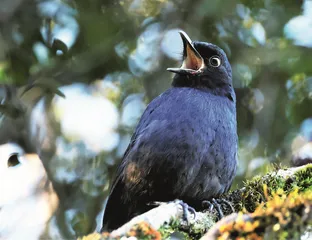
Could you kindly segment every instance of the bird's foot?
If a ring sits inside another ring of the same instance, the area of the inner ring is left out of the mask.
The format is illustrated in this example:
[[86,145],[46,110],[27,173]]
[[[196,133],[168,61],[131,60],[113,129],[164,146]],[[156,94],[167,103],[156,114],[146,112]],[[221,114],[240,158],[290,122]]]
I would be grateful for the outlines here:
[[218,203],[216,199],[212,198],[211,201],[207,200],[204,200],[202,203],[203,208],[207,208],[211,213],[213,209],[216,209],[217,213],[218,211],[219,217],[220,219],[224,217],[224,214],[222,208],[219,203]]
[[222,204],[227,205],[229,208],[231,213],[235,212],[235,210],[231,203],[228,201],[224,199],[218,199],[212,198],[211,201],[207,200],[202,201],[202,204],[203,208],[208,209],[210,212],[215,208],[219,216],[219,220],[220,219],[224,217],[224,213],[222,209]]
[[183,217],[182,215],[183,220],[189,224],[190,222],[190,212],[193,216],[193,219],[196,220],[197,214],[196,216],[196,212],[194,208],[189,206],[186,202],[185,204],[182,200],[175,200],[182,206],[183,212]]
[[[176,202],[181,205],[183,211],[183,215],[182,217],[185,222],[189,224],[191,219],[190,215],[193,215],[193,219],[196,220],[197,214],[196,216],[196,212],[194,208],[189,206],[187,203],[185,203],[181,200],[178,199],[172,202]],[[168,203],[166,202],[152,201],[154,202],[150,202],[146,205],[151,206],[155,206],[155,207],[159,206],[163,204],[164,204]]]

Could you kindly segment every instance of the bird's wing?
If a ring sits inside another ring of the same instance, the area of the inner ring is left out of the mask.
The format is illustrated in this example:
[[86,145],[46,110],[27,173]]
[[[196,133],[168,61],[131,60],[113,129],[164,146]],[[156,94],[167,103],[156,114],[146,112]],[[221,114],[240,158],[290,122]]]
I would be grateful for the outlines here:
[[[124,191],[125,187],[123,181],[121,181],[123,169],[124,169],[124,164],[121,163],[117,170],[114,181],[113,182],[110,191],[105,209],[102,228],[101,231],[111,231],[122,225],[124,220],[128,218],[128,213],[127,204],[124,203],[121,198],[122,194]],[[124,155],[123,160],[132,147],[134,142],[133,136],[131,140],[131,141]]]
[[[134,135],[124,155],[122,162],[117,170],[115,179],[112,185],[105,209],[103,221],[102,231],[109,231],[114,230],[122,225],[137,214],[143,212],[148,211],[151,207],[144,204],[140,204],[141,202],[139,197],[131,200],[130,203],[130,197],[131,193],[125,183],[123,179],[124,175],[124,170],[128,162],[131,157],[129,156],[136,142],[136,135]],[[135,208],[138,205],[140,205],[140,209]]]
[[137,139],[140,135],[142,131],[146,126],[143,122],[146,116],[146,113],[157,106],[157,102],[156,98],[154,101],[150,103],[144,112],[133,134],[129,144],[124,154],[122,161],[119,166],[116,172],[114,180],[111,187],[104,214],[102,231],[112,230],[117,227],[121,226],[129,217],[130,212],[131,214],[130,204],[128,204],[125,198],[121,199],[125,192],[125,185],[123,180],[122,182],[123,174],[124,170],[130,158],[129,155],[132,151],[136,143]]
[[123,224],[126,219],[128,219],[128,213],[127,204],[124,203],[121,198],[122,193],[124,190],[123,182],[118,180],[116,180],[110,194],[108,199],[107,202],[104,214],[103,223],[101,231],[110,231],[114,230]]
[[132,136],[129,144],[123,156],[122,161],[118,168],[116,172],[114,182],[113,180],[112,186],[110,192],[111,194],[116,186],[116,184],[119,182],[126,164],[127,164],[128,159],[127,157],[134,146],[138,137],[141,133],[144,128],[146,128],[146,124],[143,123],[145,118],[146,118],[147,113],[152,110],[159,106],[159,102],[163,94],[161,94],[161,95],[154,99],[147,107],[145,111],[144,111],[140,120],[138,123],[133,135]]
[[136,135],[134,134],[131,139],[129,144],[125,152],[121,163],[117,169],[115,176],[115,178],[113,182],[110,191],[110,195],[113,192],[117,184],[120,180],[122,176],[122,173],[124,169],[125,165],[125,158],[126,160],[129,153],[133,147],[135,143],[136,139]]
[[127,201],[127,199],[123,196],[126,192],[124,181],[122,179],[124,170],[127,164],[129,157],[128,159],[129,154],[135,145],[138,134],[138,127],[134,133],[126,150],[123,157],[122,161],[117,169],[114,180],[112,184],[106,206],[104,214],[102,230],[100,231],[108,231],[113,230],[125,223],[128,220],[131,213],[130,205]]

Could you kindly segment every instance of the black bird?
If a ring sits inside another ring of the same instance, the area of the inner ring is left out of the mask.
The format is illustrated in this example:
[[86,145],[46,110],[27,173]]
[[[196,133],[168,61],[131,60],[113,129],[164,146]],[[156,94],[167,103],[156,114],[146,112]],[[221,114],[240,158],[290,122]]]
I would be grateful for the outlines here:
[[164,202],[179,199],[196,208],[200,207],[202,202],[221,195],[229,190],[236,172],[237,160],[237,134],[236,111],[235,103],[236,99],[232,83],[232,73],[230,64],[224,51],[217,46],[210,43],[193,41],[181,30],[180,34],[184,45],[182,68],[170,68],[166,70],[176,73],[173,79],[172,87],[153,100],[148,106],[141,118],[125,153],[112,186],[104,215],[102,231],[108,231],[116,229],[135,216],[152,208],[148,203],[156,201]]

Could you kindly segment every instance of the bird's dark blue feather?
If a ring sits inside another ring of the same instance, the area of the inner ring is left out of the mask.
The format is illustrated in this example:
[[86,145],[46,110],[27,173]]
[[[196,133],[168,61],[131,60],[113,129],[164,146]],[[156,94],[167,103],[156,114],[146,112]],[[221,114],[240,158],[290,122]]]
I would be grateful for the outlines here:
[[152,201],[170,201],[178,198],[192,205],[196,205],[203,200],[218,196],[228,190],[235,175],[237,147],[235,95],[233,91],[234,99],[230,99],[206,89],[201,89],[186,87],[172,87],[150,103],[142,116],[119,168],[108,201],[103,222],[103,229],[113,229],[123,224],[137,214],[144,212],[149,208],[146,204]]

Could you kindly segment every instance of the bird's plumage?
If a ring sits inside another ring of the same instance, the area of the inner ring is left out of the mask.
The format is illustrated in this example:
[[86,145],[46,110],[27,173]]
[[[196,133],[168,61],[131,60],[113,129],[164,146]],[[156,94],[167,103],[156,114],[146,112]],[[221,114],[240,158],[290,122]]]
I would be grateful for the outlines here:
[[[223,70],[218,71],[208,67],[199,75],[176,74],[172,87],[156,98],[148,105],[139,122],[117,172],[108,200],[103,221],[103,230],[112,230],[122,225],[136,215],[144,212],[152,207],[147,204],[154,201],[170,201],[178,198],[193,206],[200,206],[202,201],[216,197],[229,190],[236,172],[237,145],[235,95],[232,85],[230,66],[224,52],[214,45],[205,43],[194,43],[194,46],[200,54],[207,65],[210,55],[220,55]],[[217,82],[217,78],[224,78]]]

